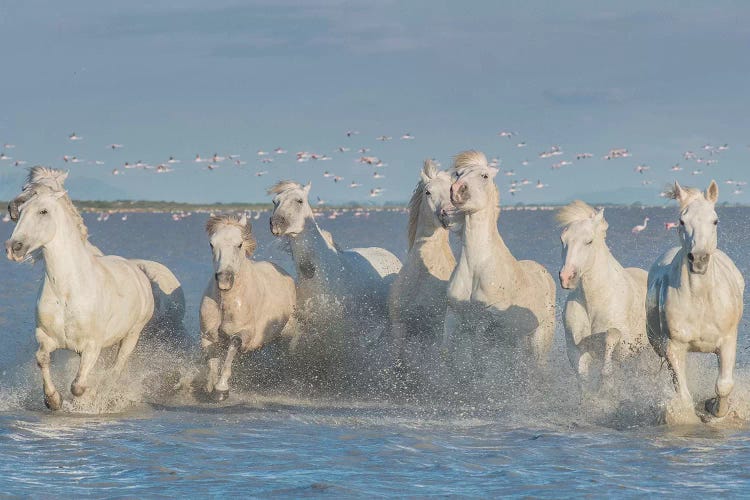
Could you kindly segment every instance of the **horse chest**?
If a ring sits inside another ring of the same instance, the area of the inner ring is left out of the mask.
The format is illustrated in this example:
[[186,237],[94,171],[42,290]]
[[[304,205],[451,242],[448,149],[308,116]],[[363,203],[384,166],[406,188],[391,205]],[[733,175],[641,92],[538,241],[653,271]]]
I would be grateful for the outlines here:
[[222,298],[219,305],[221,314],[221,330],[228,334],[233,334],[238,332],[247,321],[248,317],[252,315],[248,304],[238,295],[229,295]]

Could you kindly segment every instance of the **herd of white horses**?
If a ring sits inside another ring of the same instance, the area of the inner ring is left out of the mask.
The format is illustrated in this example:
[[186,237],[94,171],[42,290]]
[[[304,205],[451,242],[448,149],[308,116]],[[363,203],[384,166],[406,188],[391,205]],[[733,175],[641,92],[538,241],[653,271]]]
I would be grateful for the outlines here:
[[[537,262],[515,259],[498,232],[499,197],[494,178],[498,172],[479,151],[459,153],[450,169],[441,172],[432,161],[426,161],[409,205],[408,252],[403,265],[395,255],[379,247],[341,249],[330,234],[319,227],[308,200],[310,186],[282,180],[268,191],[274,201],[269,230],[288,241],[296,269],[296,279],[274,263],[252,260],[256,244],[246,215],[211,216],[206,225],[214,267],[200,305],[200,341],[206,361],[204,391],[216,401],[227,399],[234,357],[285,338],[290,351],[303,339],[339,335],[344,339],[360,337],[388,319],[383,331],[397,353],[416,339],[429,339],[446,348],[469,339],[477,345],[500,338],[526,354],[532,366],[545,364],[554,338],[556,285],[550,273]],[[676,395],[667,405],[665,416],[668,423],[682,424],[727,416],[733,381],[738,328],[743,308],[744,279],[729,257],[717,248],[717,184],[712,181],[705,192],[675,184],[670,194],[680,204],[679,245],[660,255],[649,271],[622,267],[607,247],[605,213],[577,200],[556,212],[561,229],[562,259],[559,282],[569,292],[563,315],[567,351],[572,368],[584,382],[596,369],[601,380],[611,376],[616,364],[651,347],[670,367]],[[19,262],[42,258],[46,271],[36,307],[37,362],[42,374],[45,405],[59,410],[63,402],[50,373],[50,353],[61,348],[79,353],[81,362],[70,389],[75,398],[89,391],[89,378],[103,348],[118,346],[110,380],[117,380],[143,332],[171,329],[182,322],[185,308],[181,284],[167,268],[155,262],[105,255],[88,241],[87,229],[65,190],[66,171],[34,166],[20,194],[8,206],[11,218],[17,223],[6,245],[7,258]],[[697,411],[686,382],[686,354],[690,352],[716,353],[720,362],[714,397],[705,403],[705,411]],[[461,239],[461,249],[456,259],[448,243],[451,231]]]

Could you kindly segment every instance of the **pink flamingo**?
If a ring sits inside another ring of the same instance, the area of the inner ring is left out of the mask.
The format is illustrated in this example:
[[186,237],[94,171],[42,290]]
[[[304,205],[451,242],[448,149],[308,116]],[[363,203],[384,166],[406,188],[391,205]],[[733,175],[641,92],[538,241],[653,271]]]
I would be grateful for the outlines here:
[[646,229],[649,219],[650,218],[646,217],[642,225],[638,225],[632,228],[632,234],[637,234],[641,232]]

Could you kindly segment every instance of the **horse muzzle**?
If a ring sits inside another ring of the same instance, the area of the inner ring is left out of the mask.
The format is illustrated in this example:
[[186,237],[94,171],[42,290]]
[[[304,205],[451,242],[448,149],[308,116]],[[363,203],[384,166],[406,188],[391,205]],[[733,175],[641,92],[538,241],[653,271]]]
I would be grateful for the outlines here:
[[7,240],[5,244],[7,258],[12,261],[19,262],[23,261],[26,257],[27,253],[27,249],[26,245],[22,242],[17,240]]
[[691,273],[698,274],[705,274],[707,270],[710,259],[710,254],[701,252],[690,252],[687,256],[689,265],[689,269]]
[[457,207],[464,203],[468,200],[468,188],[466,184],[462,183],[455,183],[451,185],[450,192],[450,198],[452,203]]
[[283,234],[286,229],[287,225],[286,220],[282,217],[272,216],[269,221],[271,233],[275,236],[279,236]]
[[234,282],[234,273],[229,271],[223,271],[215,274],[215,279],[219,290],[223,291],[227,291],[232,289]]
[[574,289],[578,286],[579,277],[578,273],[574,270],[569,269],[564,267],[559,273],[559,278],[560,284],[562,288],[568,290]]

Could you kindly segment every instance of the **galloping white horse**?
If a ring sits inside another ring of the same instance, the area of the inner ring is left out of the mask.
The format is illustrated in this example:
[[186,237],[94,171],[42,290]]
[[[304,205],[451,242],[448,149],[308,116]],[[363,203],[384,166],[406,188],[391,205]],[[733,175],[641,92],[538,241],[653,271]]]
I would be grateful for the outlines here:
[[623,268],[611,253],[605,239],[608,226],[603,209],[598,211],[581,201],[575,201],[557,211],[557,220],[563,228],[561,236],[563,265],[559,273],[561,287],[570,290],[565,304],[564,319],[568,357],[574,370],[583,378],[588,377],[590,364],[595,356],[603,358],[602,375],[611,375],[613,368],[613,357],[620,359],[636,354],[648,344],[645,321],[645,302],[647,279],[647,271],[636,268]]
[[713,180],[705,192],[692,188],[683,188],[676,182],[668,194],[680,203],[679,235],[681,246],[672,248],[661,256],[650,269],[648,277],[647,312],[648,338],[658,355],[666,359],[672,373],[677,394],[667,407],[667,423],[693,423],[699,421],[686,383],[686,352],[716,353],[719,361],[719,373],[715,388],[716,396],[705,403],[706,411],[717,417],[725,417],[729,408],[729,396],[733,388],[733,371],[735,362],[738,326],[743,312],[744,279],[730,258],[717,248],[717,232],[718,218],[714,208],[718,195],[718,186]]
[[[88,377],[103,348],[118,344],[118,352],[112,372],[113,379],[118,377],[135,346],[144,327],[154,315],[155,305],[152,284],[143,267],[145,262],[155,276],[161,273],[161,267],[147,261],[133,261],[115,256],[104,256],[87,242],[88,233],[80,215],[63,189],[66,172],[42,167],[33,167],[23,193],[12,204],[19,221],[6,245],[7,258],[20,262],[42,255],[45,265],[45,277],[37,303],[36,336],[39,346],[36,357],[43,379],[45,403],[51,409],[61,409],[62,398],[52,382],[50,371],[50,354],[60,348],[72,350],[80,354],[79,370],[71,386],[73,396],[82,396],[88,388]],[[165,304],[164,309],[174,312],[183,310],[178,305],[170,306]],[[181,290],[171,298],[182,298]]]
[[[256,350],[283,335],[292,336],[296,333],[293,318],[296,296],[294,279],[281,268],[271,262],[256,262],[250,259],[256,247],[250,223],[244,214],[240,217],[226,215],[210,217],[206,225],[213,257],[214,272],[203,295],[200,310],[201,345],[208,359],[208,377],[206,390],[218,402],[228,397],[232,363],[237,351],[244,352]],[[229,344],[224,361],[219,374],[219,346]]]
[[518,261],[512,255],[498,232],[499,196],[493,180],[499,169],[489,166],[484,154],[476,151],[465,151],[456,157],[452,168],[454,179],[451,189],[451,200],[458,210],[464,214],[462,234],[463,245],[458,263],[450,279],[448,290],[448,307],[445,320],[444,343],[448,344],[455,332],[465,332],[477,339],[497,330],[502,337],[526,344],[539,364],[544,362],[553,340],[555,321],[555,284],[550,274],[539,264],[533,261]]
[[389,298],[389,313],[393,335],[399,345],[407,338],[420,337],[431,340],[438,339],[442,331],[447,299],[447,284],[456,262],[449,244],[449,232],[444,226],[445,214],[453,209],[450,197],[451,176],[446,172],[438,170],[432,160],[426,160],[420,174],[421,178],[409,203],[409,222],[408,233],[409,251],[404,265],[391,288]]
[[270,220],[271,232],[276,236],[288,237],[297,271],[298,318],[309,328],[316,331],[326,331],[335,325],[345,325],[346,330],[353,334],[363,334],[359,327],[367,328],[382,322],[387,313],[387,298],[389,287],[401,268],[401,263],[390,251],[375,247],[342,250],[334,243],[331,235],[318,227],[308,200],[310,184],[304,186],[292,181],[281,181],[269,189],[269,194],[275,195],[273,199],[274,208]]

